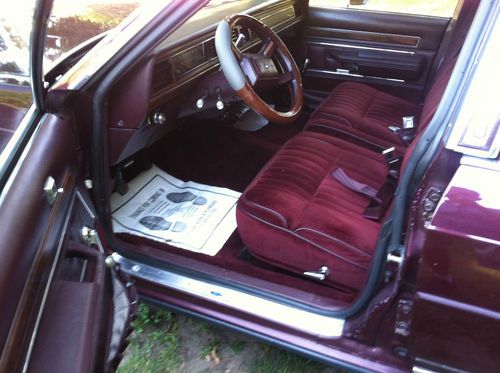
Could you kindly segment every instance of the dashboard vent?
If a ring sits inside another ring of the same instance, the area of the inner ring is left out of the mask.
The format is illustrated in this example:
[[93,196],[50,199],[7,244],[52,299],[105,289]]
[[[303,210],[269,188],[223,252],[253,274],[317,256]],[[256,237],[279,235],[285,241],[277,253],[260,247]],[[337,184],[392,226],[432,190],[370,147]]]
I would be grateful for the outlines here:
[[245,42],[241,43],[239,47],[240,47],[240,49],[250,44],[254,41],[257,40],[257,35],[252,35],[252,33],[249,28],[238,26],[232,30],[232,40],[235,44],[240,33],[244,35],[245,37]]
[[204,43],[204,51],[205,61],[208,61],[216,57],[217,57],[217,55],[215,45],[215,40],[212,38]]
[[154,92],[157,92],[174,82],[172,71],[172,66],[169,60],[164,60],[157,63],[154,68],[153,78],[153,82],[152,86]]

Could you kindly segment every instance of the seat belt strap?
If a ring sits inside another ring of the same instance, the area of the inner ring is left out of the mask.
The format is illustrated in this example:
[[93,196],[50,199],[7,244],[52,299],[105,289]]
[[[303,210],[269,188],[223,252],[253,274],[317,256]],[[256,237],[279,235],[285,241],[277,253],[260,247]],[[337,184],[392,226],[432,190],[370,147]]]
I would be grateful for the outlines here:
[[378,191],[375,198],[371,198],[369,205],[365,209],[363,213],[363,217],[372,220],[378,221],[383,217],[393,198],[398,184],[398,181],[396,177],[390,173],[386,176],[386,180],[382,186]]
[[348,176],[342,168],[338,168],[331,172],[332,177],[343,185],[347,188],[351,190],[364,195],[372,199],[377,199],[377,195],[378,191],[374,188],[371,187],[366,184],[359,182]]

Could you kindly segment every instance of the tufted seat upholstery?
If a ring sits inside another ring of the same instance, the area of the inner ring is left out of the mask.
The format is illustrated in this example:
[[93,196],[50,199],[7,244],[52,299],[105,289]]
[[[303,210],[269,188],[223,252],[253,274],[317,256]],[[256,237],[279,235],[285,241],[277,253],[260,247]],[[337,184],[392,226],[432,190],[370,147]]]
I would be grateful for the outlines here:
[[[431,82],[423,107],[395,96],[383,92],[375,88],[360,83],[346,82],[339,84],[315,110],[312,115],[305,129],[327,133],[345,138],[371,148],[376,147],[384,149],[395,146],[397,154],[403,155],[407,149],[407,145],[399,136],[388,129],[389,125],[401,128],[403,116],[413,116],[415,127],[426,125],[430,119],[422,117],[433,113],[439,100],[435,100],[433,96],[437,93],[440,98],[450,75],[480,2],[480,0],[464,0],[462,4],[451,34],[448,47],[442,57],[438,68]],[[430,103],[435,106],[431,108],[424,106]]]
[[[363,287],[381,226],[380,222],[363,218],[363,213],[370,201],[370,197],[348,188],[331,175],[340,167],[349,178],[379,191],[386,179],[389,171],[386,159],[371,146],[361,146],[372,142],[378,149],[395,145],[399,153],[405,155],[402,164],[403,169],[422,131],[431,120],[444,92],[454,67],[457,56],[478,5],[479,0],[466,0],[463,9],[466,16],[457,21],[457,30],[442,64],[434,78],[421,110],[418,106],[357,83],[343,83],[336,88],[325,102],[313,114],[304,131],[288,141],[261,171],[240,197],[237,208],[238,230],[243,241],[254,256],[280,267],[301,274],[307,271],[317,271],[323,266],[330,268],[330,274],[325,278],[325,282],[355,292]],[[387,130],[387,126],[396,124],[403,115],[415,115],[418,119],[417,139],[407,148],[398,137]],[[338,134],[338,129],[360,138],[364,142],[347,141],[331,135]],[[319,132],[320,128],[337,130]]]
[[404,153],[406,145],[399,136],[389,131],[388,126],[401,126],[402,116],[414,116],[416,125],[419,121],[421,108],[417,105],[392,95],[388,94],[366,85],[352,82],[344,82],[337,86],[323,102],[314,111],[306,128],[319,131],[323,128],[335,129],[337,134],[346,133],[372,143],[383,148],[395,146],[400,154]]
[[237,212],[238,226],[240,234],[255,256],[282,267],[301,273],[305,271],[315,271],[325,265],[334,271],[331,276],[337,283],[351,289],[359,289],[370,265],[372,253],[381,223],[362,218],[362,213],[370,198],[345,188],[331,176],[331,172],[340,167],[351,177],[376,189],[384,183],[388,170],[383,156],[345,141],[324,134],[305,131],[290,140],[267,165],[254,180],[239,200]]

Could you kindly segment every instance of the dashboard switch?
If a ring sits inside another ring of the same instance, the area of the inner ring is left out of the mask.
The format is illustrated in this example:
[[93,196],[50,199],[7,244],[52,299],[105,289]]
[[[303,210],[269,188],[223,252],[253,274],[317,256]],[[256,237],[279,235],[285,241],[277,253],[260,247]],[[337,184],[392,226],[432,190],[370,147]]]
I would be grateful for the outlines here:
[[222,110],[225,108],[225,104],[222,98],[222,95],[221,88],[219,87],[216,88],[217,98],[216,107],[218,110]]
[[154,111],[150,116],[150,123],[153,124],[163,125],[166,121],[166,116],[163,112],[159,111]]
[[201,110],[205,105],[205,100],[208,98],[209,94],[208,90],[206,90],[205,93],[205,95],[201,97],[196,101],[196,105],[197,109]]

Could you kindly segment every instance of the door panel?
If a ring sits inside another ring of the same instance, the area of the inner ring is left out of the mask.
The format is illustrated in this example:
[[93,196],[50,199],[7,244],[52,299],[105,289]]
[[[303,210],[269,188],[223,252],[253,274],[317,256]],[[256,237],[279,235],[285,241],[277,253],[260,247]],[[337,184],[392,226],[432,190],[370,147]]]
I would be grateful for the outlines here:
[[348,80],[370,84],[389,91],[405,94],[409,98],[416,100],[423,90],[433,63],[434,56],[439,48],[449,20],[442,18],[335,8],[326,8],[310,7],[308,25],[304,33],[301,51],[301,58],[310,60],[304,75],[304,87],[328,91],[341,81]]
[[[82,178],[82,158],[76,126],[71,116],[64,118],[49,114],[43,117],[32,139],[0,198],[0,233],[2,240],[0,247],[0,301],[2,305],[2,316],[0,332],[0,347],[2,351],[0,370],[15,372],[25,369],[38,372],[70,371],[79,372],[103,371],[110,344],[114,310],[112,298],[114,290],[111,279],[118,276],[104,266],[105,250],[97,235],[90,236],[88,240],[83,239],[80,232],[83,225],[93,229],[99,227]],[[52,199],[44,189],[50,176],[54,181]],[[126,334],[128,328],[122,327],[122,335]],[[131,315],[132,309],[129,303],[128,310]]]

